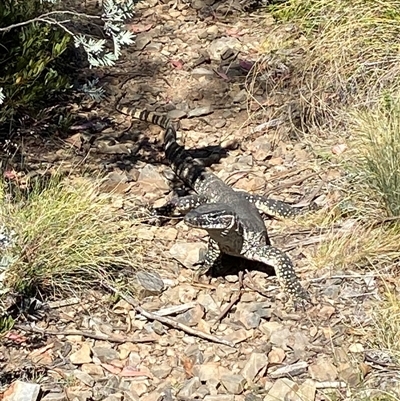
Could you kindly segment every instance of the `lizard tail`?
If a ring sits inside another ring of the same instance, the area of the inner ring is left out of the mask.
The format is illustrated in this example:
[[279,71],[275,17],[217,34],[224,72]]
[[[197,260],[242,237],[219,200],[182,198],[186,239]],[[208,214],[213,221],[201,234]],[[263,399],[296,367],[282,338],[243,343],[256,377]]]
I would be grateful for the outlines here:
[[166,157],[170,163],[173,170],[186,184],[193,188],[197,182],[205,172],[204,167],[187,152],[184,147],[177,143],[177,135],[176,130],[170,119],[165,115],[124,106],[120,108],[117,105],[116,110],[123,114],[130,116],[136,119],[154,124],[159,126],[165,130],[163,139],[165,152]]

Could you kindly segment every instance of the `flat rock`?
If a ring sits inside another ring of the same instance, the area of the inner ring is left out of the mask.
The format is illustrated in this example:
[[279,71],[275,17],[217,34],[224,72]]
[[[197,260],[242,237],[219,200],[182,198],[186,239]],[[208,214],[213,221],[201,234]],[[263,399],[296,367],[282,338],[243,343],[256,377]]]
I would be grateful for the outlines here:
[[145,395],[139,399],[141,400],[139,401],[159,401],[163,400],[164,396],[163,393],[162,393],[158,391],[154,391],[149,394]]
[[239,314],[239,320],[244,326],[247,329],[257,328],[259,325],[261,321],[261,317],[257,313],[246,311],[248,310],[242,310]]
[[96,357],[100,362],[104,363],[108,363],[114,360],[118,360],[119,359],[119,355],[118,351],[108,347],[93,347],[92,350],[94,357]]
[[213,111],[212,107],[209,104],[208,106],[198,107],[189,111],[187,116],[188,118],[192,118],[196,117],[205,116],[211,114]]
[[141,183],[150,184],[155,187],[164,191],[169,189],[169,187],[166,181],[160,173],[156,167],[150,164],[146,164],[140,171],[139,178],[138,176],[138,181]]
[[95,381],[89,374],[78,369],[77,369],[73,371],[73,376],[84,384],[90,387],[91,387],[94,385]]
[[221,57],[223,54],[231,49],[240,50],[241,44],[239,40],[235,38],[231,37],[220,37],[222,38],[215,39],[210,45],[208,49],[208,53],[209,53],[211,59],[214,60],[218,61],[222,58]]
[[219,376],[219,364],[210,362],[211,363],[207,363],[199,365],[194,365],[192,369],[193,375],[198,377],[201,382],[205,382],[211,379],[218,378]]
[[155,271],[147,271],[141,270],[137,272],[136,277],[138,281],[143,288],[149,291],[159,293],[163,291],[164,287],[164,283],[162,279],[159,274]]
[[206,245],[202,243],[192,243],[178,242],[171,247],[169,251],[170,255],[177,260],[183,265],[188,268],[193,268],[196,263],[200,261],[200,251],[204,251],[206,249]]
[[81,367],[81,371],[86,373],[93,377],[94,378],[102,377],[104,376],[104,372],[101,366],[97,365],[93,363],[83,363]]
[[290,380],[285,378],[281,379],[278,379],[273,385],[266,396],[263,401],[270,401],[285,400],[289,401],[287,397],[287,396],[291,391],[292,389],[296,388],[297,384]]
[[227,374],[223,375],[222,375],[220,380],[222,384],[229,393],[237,394],[241,394],[243,392],[245,383],[246,383],[246,380],[242,375],[234,374],[225,375]]
[[208,395],[204,397],[204,401],[235,401],[235,398],[237,398],[233,395],[221,394],[217,394],[219,395]]
[[63,392],[61,393],[49,393],[40,400],[42,401],[68,401],[66,394]]
[[187,114],[186,111],[178,109],[176,109],[168,112],[167,115],[170,119],[180,119],[186,117]]
[[290,391],[287,398],[292,401],[313,401],[315,400],[316,392],[316,384],[314,380],[310,379],[306,379],[300,386],[298,390],[294,392],[294,390]]
[[40,384],[29,383],[17,380],[4,392],[2,400],[5,401],[35,401],[38,399],[40,391]]
[[290,337],[291,337],[292,333],[291,332],[288,328],[283,328],[282,330],[278,331],[274,331],[271,335],[270,340],[271,344],[282,349],[287,350],[289,349],[288,345],[291,341]]
[[199,304],[198,304],[193,308],[192,308],[185,312],[180,315],[179,316],[177,320],[181,323],[182,323],[188,326],[196,326],[204,316],[204,311],[203,307]]
[[285,352],[283,349],[279,348],[275,348],[271,350],[268,355],[268,359],[269,363],[274,364],[279,364],[283,362],[286,356]]
[[197,377],[193,377],[184,383],[178,394],[179,397],[186,398],[191,398],[195,392],[199,389],[201,385],[201,380]]
[[136,393],[139,397],[146,393],[148,390],[148,386],[149,388],[148,382],[143,380],[137,381],[139,380],[134,380],[130,385],[129,389],[131,393]]
[[80,349],[76,351],[69,356],[71,363],[78,365],[89,363],[92,361],[91,354],[91,348],[89,344],[87,343],[83,343]]
[[246,379],[248,383],[251,383],[259,372],[268,365],[268,357],[263,353],[252,353],[249,358],[245,365],[241,371],[242,376]]
[[152,38],[150,34],[146,32],[145,32],[137,35],[135,39],[136,48],[139,50],[142,50],[151,42]]
[[337,378],[338,374],[337,369],[329,359],[325,358],[319,358],[313,364],[309,366],[309,372],[312,378],[313,379],[319,381],[333,381]]

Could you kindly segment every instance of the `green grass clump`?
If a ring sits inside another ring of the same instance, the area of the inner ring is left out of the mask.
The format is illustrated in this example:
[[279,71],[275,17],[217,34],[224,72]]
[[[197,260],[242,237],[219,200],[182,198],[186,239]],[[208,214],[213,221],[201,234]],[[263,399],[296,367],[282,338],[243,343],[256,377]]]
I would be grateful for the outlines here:
[[[100,193],[97,185],[85,180],[53,180],[43,188],[34,188],[27,197],[16,202],[6,201],[4,195],[0,205],[0,217],[1,225],[14,232],[15,243],[6,249],[6,256],[13,260],[8,268],[4,285],[8,289],[21,293],[37,293],[37,291],[76,291],[81,287],[90,287],[110,278],[113,270],[122,268],[137,269],[140,265],[143,252],[142,244],[135,235],[135,229],[138,225],[139,221],[117,213],[111,206],[112,195]],[[7,193],[3,187],[0,193]]]
[[364,197],[369,203],[375,199],[378,204],[379,210],[383,210],[383,214],[387,216],[400,216],[400,98],[385,96],[384,100],[372,108],[358,111],[351,114],[351,130],[354,140],[352,147],[356,152],[353,156],[353,161],[356,167],[356,177],[364,189]]

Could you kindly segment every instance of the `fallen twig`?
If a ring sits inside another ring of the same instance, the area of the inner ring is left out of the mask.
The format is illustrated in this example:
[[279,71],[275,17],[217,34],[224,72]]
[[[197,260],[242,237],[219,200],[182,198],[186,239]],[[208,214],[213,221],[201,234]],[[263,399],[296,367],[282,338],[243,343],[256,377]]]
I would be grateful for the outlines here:
[[137,304],[133,297],[123,293],[108,284],[104,283],[104,286],[118,295],[122,298],[127,302],[133,306],[136,311],[148,319],[158,321],[163,324],[185,332],[188,334],[192,335],[217,343],[223,344],[233,348],[235,347],[235,344],[229,341],[207,333],[194,329],[186,325],[176,321],[170,318],[159,316],[153,313],[147,311]]
[[239,290],[237,293],[233,294],[231,301],[229,303],[217,317],[214,322],[212,327],[213,327],[223,319],[229,312],[232,308],[240,299],[243,293],[243,273],[241,270],[239,273]]
[[97,334],[89,332],[77,330],[67,330],[55,331],[47,330],[32,326],[18,325],[13,326],[17,329],[30,332],[34,332],[47,335],[56,335],[54,336],[63,335],[76,335],[94,339],[97,340],[102,340],[117,343],[121,343],[130,342],[135,343],[152,342],[156,341],[156,337],[131,338],[122,338],[111,336],[104,334]]
[[268,196],[272,193],[276,192],[280,192],[285,188],[289,188],[293,186],[297,185],[308,179],[313,177],[317,175],[317,173],[311,173],[309,174],[298,178],[298,179],[285,183],[281,183],[277,185],[266,191],[263,195],[264,196]]

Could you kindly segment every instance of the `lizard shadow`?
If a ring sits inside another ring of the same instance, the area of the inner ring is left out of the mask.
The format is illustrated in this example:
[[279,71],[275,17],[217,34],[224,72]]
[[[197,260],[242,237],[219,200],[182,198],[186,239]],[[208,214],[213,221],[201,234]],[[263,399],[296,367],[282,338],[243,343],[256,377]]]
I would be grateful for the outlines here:
[[269,276],[276,276],[274,268],[261,262],[253,261],[238,257],[225,254],[223,254],[221,260],[221,265],[217,268],[213,267],[207,275],[214,278],[222,278],[228,275],[237,275],[241,272],[250,271],[259,271],[265,273]]

